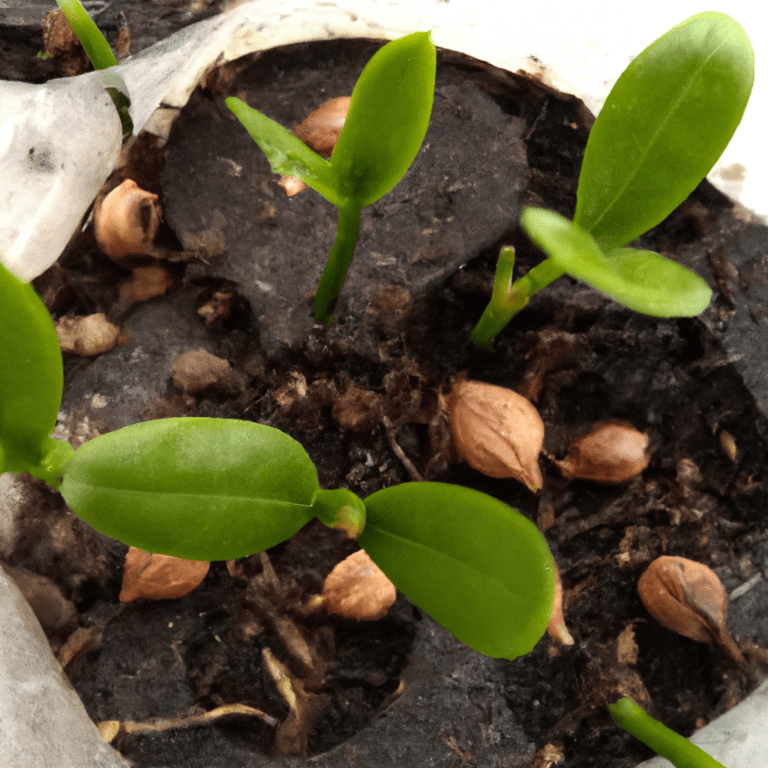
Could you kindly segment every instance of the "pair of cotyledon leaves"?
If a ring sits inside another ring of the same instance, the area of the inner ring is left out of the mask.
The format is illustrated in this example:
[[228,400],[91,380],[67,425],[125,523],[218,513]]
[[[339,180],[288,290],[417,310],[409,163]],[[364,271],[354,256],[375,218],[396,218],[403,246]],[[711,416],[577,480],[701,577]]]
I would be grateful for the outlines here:
[[[49,314],[33,290],[0,266],[0,471],[29,471],[58,488],[74,512],[102,532],[141,549],[190,559],[215,560],[239,558],[286,540],[316,516],[329,525],[340,523],[363,529],[357,540],[398,588],[464,642],[488,656],[514,658],[531,650],[548,624],[554,593],[554,565],[545,540],[530,521],[501,502],[470,489],[438,483],[410,483],[380,491],[363,502],[350,492],[320,490],[316,470],[303,448],[286,434],[268,426],[233,420],[190,418],[149,421],[96,437],[74,452],[68,444],[51,438],[62,398],[63,378],[61,353]],[[347,122],[330,164],[270,120],[258,128],[267,154],[280,171],[300,176],[338,205],[368,205],[395,186],[418,152],[428,123],[434,82],[434,49],[427,33],[418,33],[386,45],[367,66],[356,87]],[[361,132],[376,144],[374,154],[354,139]],[[243,105],[245,122],[263,118]],[[277,150],[268,140],[272,129],[280,134]]]
[[0,265],[0,471],[31,472],[58,489],[74,512],[101,532],[144,550],[199,560],[233,560],[284,542],[316,516],[326,524],[363,530],[356,540],[400,590],[466,644],[487,655],[512,659],[531,650],[547,627],[554,595],[554,564],[544,537],[527,518],[499,501],[474,490],[441,483],[409,483],[379,491],[363,501],[347,490],[321,490],[313,463],[298,442],[276,428],[244,421],[202,418],[172,418],[141,423],[98,436],[73,452],[67,443],[51,438],[61,401],[63,381],[61,353],[50,316],[33,289]]
[[740,122],[749,99],[754,77],[754,53],[745,31],[733,18],[718,12],[704,12],[683,21],[647,48],[626,68],[611,91],[591,131],[580,175],[573,223],[551,211],[533,208],[524,210],[520,221],[530,236],[564,272],[582,280],[634,310],[659,317],[693,316],[707,308],[712,292],[702,279],[679,264],[653,252],[622,247],[665,219],[691,193],[720,157]]
[[397,184],[410,166],[420,149],[429,124],[435,83],[436,53],[428,32],[418,32],[388,43],[373,56],[364,69],[355,86],[346,119],[330,160],[325,160],[287,130],[235,97],[226,98],[226,104],[238,118],[265,154],[275,172],[299,177],[337,207],[352,205],[361,208],[376,202]]

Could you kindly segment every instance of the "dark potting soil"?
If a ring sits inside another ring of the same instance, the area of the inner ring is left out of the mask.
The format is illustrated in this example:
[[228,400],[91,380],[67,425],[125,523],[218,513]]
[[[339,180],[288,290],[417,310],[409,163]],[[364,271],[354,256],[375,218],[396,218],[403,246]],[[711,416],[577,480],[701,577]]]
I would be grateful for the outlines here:
[[[91,638],[66,669],[94,720],[174,719],[238,702],[262,710],[282,727],[248,715],[233,715],[212,725],[119,735],[115,744],[139,766],[300,766],[306,759],[265,754],[302,752],[320,766],[531,766],[547,743],[562,751],[568,768],[630,768],[652,753],[611,723],[604,704],[630,694],[655,716],[687,735],[740,700],[765,672],[766,610],[768,539],[764,522],[768,403],[761,360],[749,361],[750,351],[766,341],[766,228],[737,216],[729,202],[704,182],[684,205],[641,242],[698,270],[716,290],[712,305],[700,318],[663,320],[634,314],[573,280],[562,278],[537,296],[498,339],[493,356],[474,351],[467,336],[487,301],[500,244],[516,246],[518,275],[542,259],[516,226],[521,204],[538,204],[572,215],[580,163],[592,118],[581,103],[527,77],[505,73],[456,55],[440,53],[434,115],[423,150],[400,186],[364,214],[361,238],[332,328],[312,326],[310,296],[335,234],[335,210],[309,190],[287,200],[261,154],[223,105],[223,97],[235,94],[290,127],[328,98],[347,94],[378,42],[338,41],[282,48],[229,66],[193,97],[163,149],[150,137],[140,138],[121,174],[162,195],[169,241],[217,243],[209,265],[168,268],[175,285],[163,296],[130,308],[117,307],[117,286],[131,276],[97,252],[90,228],[36,284],[55,314],[105,312],[123,321],[124,344],[91,361],[67,355],[63,429],[75,442],[139,420],[178,415],[244,418],[282,428],[302,443],[316,464],[323,487],[348,487],[362,496],[418,476],[479,488],[524,512],[544,529],[563,578],[565,617],[576,645],[560,648],[545,635],[532,654],[512,662],[487,659],[465,648],[402,597],[384,621],[363,624],[307,612],[304,607],[335,563],[357,548],[341,534],[314,523],[269,554],[276,582],[257,555],[237,563],[235,577],[219,562],[196,592],[175,601],[116,603],[123,548],[74,519],[55,495],[34,485],[27,532],[18,541],[12,563],[57,579]],[[536,497],[515,481],[490,480],[454,460],[436,394],[465,370],[470,377],[509,387],[532,399],[546,423],[545,450],[562,458],[571,439],[599,420],[620,417],[649,432],[655,451],[642,477],[616,488],[568,481],[543,457],[544,490]],[[730,603],[729,627],[745,649],[745,664],[736,666],[715,648],[675,635],[651,620],[636,594],[637,578],[662,553],[690,557],[714,568],[730,593],[748,583]],[[236,376],[225,385],[194,397],[170,380],[171,363],[181,352],[201,347],[231,362]],[[304,721],[288,725],[288,708],[262,664],[265,647],[284,663],[304,700]],[[724,432],[736,441],[735,460],[721,445]]]

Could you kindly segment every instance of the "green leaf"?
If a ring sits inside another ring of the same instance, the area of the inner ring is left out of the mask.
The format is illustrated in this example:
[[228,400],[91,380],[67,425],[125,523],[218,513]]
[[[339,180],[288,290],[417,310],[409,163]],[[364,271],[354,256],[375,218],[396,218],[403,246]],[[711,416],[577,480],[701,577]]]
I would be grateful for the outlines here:
[[329,162],[315,152],[294,135],[274,121],[252,108],[236,97],[228,97],[225,102],[267,157],[274,172],[299,178],[332,203],[338,206],[344,203],[336,173]]
[[521,224],[531,238],[562,270],[594,287],[632,310],[657,317],[685,317],[697,315],[707,307],[711,298],[711,290],[703,279],[680,264],[651,251],[622,248],[604,253],[593,238],[579,226],[554,212],[535,208],[526,208],[521,215]]
[[614,85],[590,133],[579,180],[575,222],[590,233],[606,250],[626,244],[664,220],[690,194],[716,163],[740,122],[752,88],[754,73],[754,53],[744,29],[733,19],[721,12],[698,13],[672,29],[634,59]]
[[554,564],[545,539],[533,523],[515,510],[488,495],[459,486],[424,482],[409,483],[379,491],[366,499],[367,520],[365,530],[356,540],[400,590],[461,641],[480,652],[491,657],[512,659],[531,651],[546,629],[551,615],[555,587]]
[[47,451],[49,436],[55,427],[63,390],[63,369],[61,352],[53,323],[46,308],[31,286],[19,280],[0,263],[0,442],[5,461],[0,465],[0,471],[23,472],[37,466]]
[[289,538],[313,518],[311,507],[318,488],[316,469],[300,444],[278,429],[243,421],[205,418],[174,418],[140,423],[97,437],[78,449],[65,467],[60,491],[73,511],[100,532],[141,549],[196,560],[231,560],[267,549]]
[[347,117],[330,161],[338,176],[345,197],[357,200],[361,207],[370,205],[392,189],[407,171],[420,149],[429,124],[434,96],[436,61],[436,51],[428,32],[418,32],[388,43],[373,56],[364,69],[354,89]]

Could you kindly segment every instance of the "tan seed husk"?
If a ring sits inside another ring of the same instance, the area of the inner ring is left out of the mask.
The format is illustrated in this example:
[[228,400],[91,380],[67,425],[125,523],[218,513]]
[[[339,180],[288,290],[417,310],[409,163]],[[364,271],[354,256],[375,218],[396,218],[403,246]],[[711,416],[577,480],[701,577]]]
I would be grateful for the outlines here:
[[495,478],[514,478],[524,483],[533,492],[538,491],[543,482],[538,460],[544,437],[544,424],[535,407],[525,398],[509,389],[477,381],[461,381],[444,401],[455,447],[459,455],[476,470]]
[[396,588],[386,576],[370,558],[364,550],[360,550],[345,559],[334,568],[326,579],[323,590],[323,603],[328,612],[359,621],[369,621],[381,619],[386,615],[396,598]]
[[564,460],[555,462],[558,467],[567,479],[585,479],[607,484],[619,484],[627,481],[640,474],[647,466],[650,458],[649,439],[647,434],[638,430],[630,423],[618,420],[597,422],[589,432],[573,441]]
[[195,589],[203,580],[209,571],[210,562],[186,560],[165,555],[148,553],[131,546],[126,555],[123,576],[122,589],[118,599],[122,602],[129,602],[139,598],[160,599],[172,599],[182,597]]
[[[351,97],[337,97],[324,103],[293,129],[293,133],[313,150],[327,159],[331,156],[345,121],[348,111]],[[307,184],[298,178],[291,176],[284,176],[279,183],[289,197],[294,195],[306,188]]]
[[136,182],[130,179],[126,179],[95,206],[94,221],[94,231],[97,242],[102,252],[119,263],[124,256],[151,255],[155,254],[154,241],[162,218],[162,214],[157,195],[139,188]]
[[638,581],[638,592],[643,603],[651,615],[665,627],[699,642],[716,643],[733,661],[741,662],[744,656],[726,629],[728,602],[726,590],[717,576],[710,568],[698,562],[679,557],[662,556],[653,561]]

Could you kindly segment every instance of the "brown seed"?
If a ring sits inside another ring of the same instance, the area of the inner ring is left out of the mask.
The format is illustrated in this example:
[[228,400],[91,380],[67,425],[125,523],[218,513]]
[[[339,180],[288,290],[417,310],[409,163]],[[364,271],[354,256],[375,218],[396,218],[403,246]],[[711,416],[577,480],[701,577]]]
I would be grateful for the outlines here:
[[455,386],[445,403],[454,445],[459,455],[475,469],[491,477],[518,479],[534,492],[538,491],[543,481],[538,461],[544,437],[544,424],[535,407],[525,398],[509,389],[477,381],[463,381]]
[[360,550],[338,564],[327,577],[323,589],[323,602],[328,612],[360,621],[370,621],[384,618],[396,597],[396,590],[393,584],[371,559],[364,550]]
[[108,256],[119,262],[122,257],[140,255],[155,255],[154,241],[162,216],[158,196],[139,188],[135,181],[127,179],[107,195],[95,208],[94,221],[95,236],[100,249]]
[[210,567],[209,562],[187,560],[159,554],[151,554],[130,546],[126,557],[123,575],[122,589],[118,599],[122,602],[128,602],[138,598],[161,599],[170,599],[182,597],[192,591],[203,581]]
[[555,462],[565,477],[569,479],[586,479],[608,484],[616,484],[625,482],[641,473],[647,466],[650,458],[649,439],[647,434],[639,431],[629,423],[618,420],[597,422],[588,434],[582,436],[573,441],[564,460]]
[[715,573],[705,565],[685,558],[664,556],[653,561],[638,582],[638,592],[643,603],[651,615],[665,627],[699,642],[716,643],[733,660],[739,662],[743,660],[742,653],[728,632],[726,626],[728,598],[724,587]]
[[327,101],[294,128],[293,133],[316,152],[330,158],[344,124],[352,97],[339,97]]
[[[339,97],[327,101],[293,129],[293,133],[313,150],[327,159],[331,156],[345,121],[348,111],[351,97]],[[284,176],[279,183],[285,189],[287,196],[293,196],[307,187],[306,183],[294,176]]]

